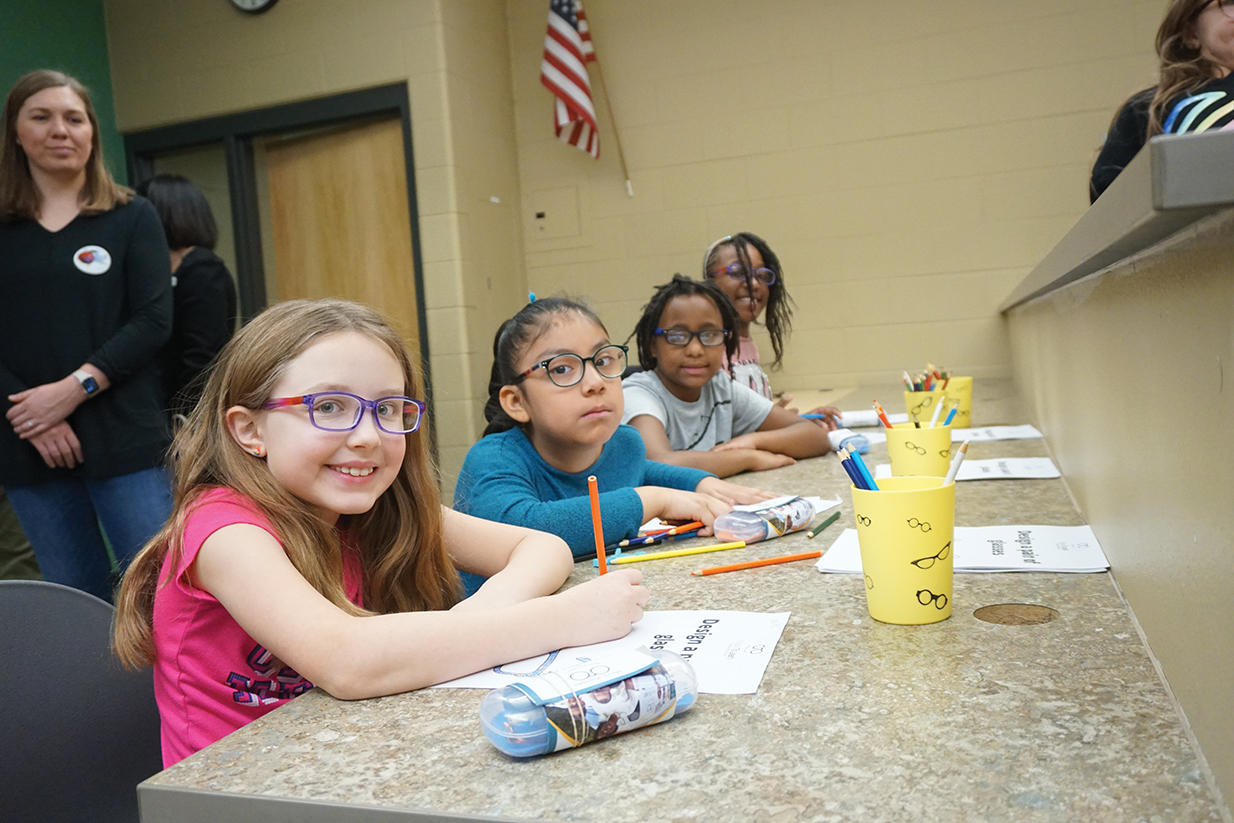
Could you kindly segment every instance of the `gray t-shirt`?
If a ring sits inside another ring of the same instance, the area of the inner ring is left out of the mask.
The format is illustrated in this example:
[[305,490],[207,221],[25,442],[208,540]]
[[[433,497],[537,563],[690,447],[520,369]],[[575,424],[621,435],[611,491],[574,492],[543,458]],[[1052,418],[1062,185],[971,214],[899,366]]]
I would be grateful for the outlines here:
[[627,423],[641,415],[649,415],[662,423],[674,451],[706,451],[737,436],[756,431],[772,410],[773,402],[737,382],[722,370],[702,387],[699,400],[691,403],[676,398],[663,385],[653,370],[632,375],[623,381],[624,409],[622,422]]

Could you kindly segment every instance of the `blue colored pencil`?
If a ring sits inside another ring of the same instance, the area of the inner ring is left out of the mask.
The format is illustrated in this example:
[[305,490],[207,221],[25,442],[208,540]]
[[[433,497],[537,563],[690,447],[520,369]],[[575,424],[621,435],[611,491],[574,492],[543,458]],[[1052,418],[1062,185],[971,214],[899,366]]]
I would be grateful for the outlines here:
[[868,490],[865,480],[850,459],[846,458],[847,452],[842,449],[836,453],[839,456],[842,467],[849,476],[854,486],[859,489]]
[[959,401],[958,400],[949,412],[946,417],[943,424],[944,427],[950,424],[955,416],[958,410]]
[[855,450],[849,452],[852,459],[861,474],[866,481],[868,490],[878,491],[879,489],[873,477],[860,457]]

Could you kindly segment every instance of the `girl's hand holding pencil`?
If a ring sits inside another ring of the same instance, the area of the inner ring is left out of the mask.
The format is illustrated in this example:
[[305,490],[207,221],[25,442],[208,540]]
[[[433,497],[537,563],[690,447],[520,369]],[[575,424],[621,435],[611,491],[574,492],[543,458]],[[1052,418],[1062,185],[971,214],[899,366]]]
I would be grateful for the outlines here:
[[650,597],[649,591],[641,585],[643,576],[638,569],[622,568],[612,570],[565,591],[557,596],[569,601],[570,626],[567,646],[580,646],[621,638],[629,633],[633,625],[642,619],[643,609]]

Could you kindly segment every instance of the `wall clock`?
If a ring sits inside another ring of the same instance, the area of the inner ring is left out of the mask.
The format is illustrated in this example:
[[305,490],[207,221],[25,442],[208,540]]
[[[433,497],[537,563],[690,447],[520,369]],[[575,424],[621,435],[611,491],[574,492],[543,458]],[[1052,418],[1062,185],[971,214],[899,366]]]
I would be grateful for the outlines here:
[[252,14],[256,14],[264,12],[274,6],[277,0],[231,0],[231,3],[238,9],[244,12]]

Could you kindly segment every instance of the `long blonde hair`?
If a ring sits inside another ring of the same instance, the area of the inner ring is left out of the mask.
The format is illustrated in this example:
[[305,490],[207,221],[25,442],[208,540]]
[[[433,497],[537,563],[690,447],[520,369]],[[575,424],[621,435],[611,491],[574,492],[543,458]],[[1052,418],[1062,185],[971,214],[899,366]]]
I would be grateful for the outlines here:
[[[337,531],[325,525],[306,504],[281,488],[263,461],[243,450],[230,435],[224,416],[234,406],[260,410],[287,367],[304,350],[322,337],[344,331],[358,332],[388,346],[403,370],[407,393],[416,398],[424,393],[419,371],[399,336],[374,309],[341,300],[292,300],[272,306],[256,317],[227,344],[207,381],[200,402],[176,436],[171,455],[175,479],[175,505],[169,522],[137,555],[126,572],[118,597],[113,642],[118,657],[131,668],[153,663],[152,613],[156,591],[172,581],[159,575],[177,568],[188,511],[203,492],[213,487],[228,487],[247,497],[269,518],[292,564],[316,590],[342,610],[353,615],[448,608],[461,598],[460,579],[444,548],[442,511],[431,456],[422,431],[409,435],[401,472],[368,513],[340,516]],[[365,610],[346,599],[339,532],[345,533],[361,554]]]
[[58,71],[37,70],[22,76],[12,87],[7,97],[0,124],[0,220],[37,219],[42,207],[41,196],[33,180],[26,155],[17,141],[16,128],[19,113],[26,100],[47,88],[68,87],[81,99],[92,128],[91,152],[85,167],[85,182],[79,196],[81,211],[86,214],[102,213],[129,202],[134,194],[132,190],[117,183],[107,169],[102,156],[99,122],[88,91],[77,79]]
[[1197,89],[1218,76],[1217,66],[1203,55],[1200,48],[1189,45],[1187,41],[1195,38],[1195,20],[1212,0],[1172,0],[1156,35],[1156,50],[1160,60],[1158,85],[1150,103],[1147,138],[1161,133],[1167,114],[1166,107],[1179,96]]

